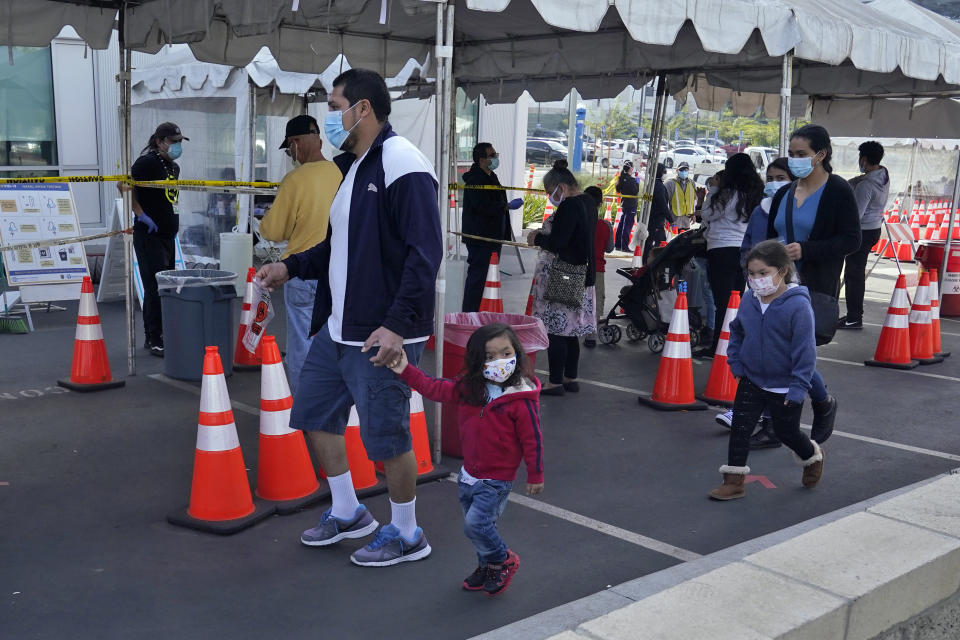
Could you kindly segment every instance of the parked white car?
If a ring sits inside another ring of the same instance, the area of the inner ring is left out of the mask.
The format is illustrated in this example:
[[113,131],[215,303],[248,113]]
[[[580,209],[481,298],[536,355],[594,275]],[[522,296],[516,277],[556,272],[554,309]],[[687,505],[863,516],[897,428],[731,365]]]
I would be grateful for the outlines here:
[[717,161],[715,156],[702,148],[690,146],[688,147],[679,147],[669,151],[660,154],[660,160],[666,168],[670,169],[682,162],[686,162],[690,165],[706,163],[714,163]]

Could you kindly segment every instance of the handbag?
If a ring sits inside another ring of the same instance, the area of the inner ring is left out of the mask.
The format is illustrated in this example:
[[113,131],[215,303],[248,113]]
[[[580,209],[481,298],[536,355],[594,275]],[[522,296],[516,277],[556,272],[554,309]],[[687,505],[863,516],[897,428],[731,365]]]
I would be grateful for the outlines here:
[[[839,318],[839,303],[838,298],[822,292],[809,291],[810,298],[814,316],[815,335],[816,345],[820,346],[830,343],[835,335]],[[793,232],[793,207],[795,195],[796,183],[794,181],[785,197],[787,196],[785,224],[788,244],[795,242]]]
[[546,287],[544,298],[549,301],[554,302],[578,309],[582,306],[586,287],[585,283],[588,264],[578,265],[571,264],[556,257],[549,267]]

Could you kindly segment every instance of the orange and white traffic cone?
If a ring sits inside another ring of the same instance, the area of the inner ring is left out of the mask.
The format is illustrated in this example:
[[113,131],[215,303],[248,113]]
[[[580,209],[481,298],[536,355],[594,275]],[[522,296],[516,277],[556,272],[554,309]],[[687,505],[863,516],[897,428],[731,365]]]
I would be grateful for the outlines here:
[[327,495],[321,488],[310,458],[303,432],[289,428],[290,414],[293,400],[275,337],[269,335],[263,337],[263,363],[261,369],[260,425],[256,493],[262,499],[276,503],[278,513],[282,515],[293,513],[319,500]]
[[251,308],[254,295],[253,288],[253,278],[256,270],[249,267],[246,281],[246,285],[241,314],[237,340],[234,352],[233,369],[242,371],[247,370],[255,370],[260,367],[262,360],[262,340],[257,346],[255,353],[249,352],[243,344],[243,339],[249,324],[253,317],[253,312]]
[[356,406],[351,407],[350,415],[344,434],[348,465],[351,475],[352,483],[355,490],[367,489],[375,486],[378,482],[374,463],[369,458],[362,441],[360,430],[360,421]]
[[534,277],[531,283],[531,286],[525,311],[525,316],[533,316],[534,294],[534,288],[536,284],[536,278]]
[[917,361],[922,365],[935,364],[943,361],[943,357],[937,357],[934,352],[933,345],[932,320],[929,291],[929,273],[923,273],[920,278],[909,315],[909,327],[911,358]]
[[865,365],[898,369],[911,369],[916,367],[919,363],[911,358],[910,333],[908,321],[909,305],[906,284],[906,276],[902,274],[898,277],[873,359],[865,361]]
[[422,395],[416,391],[412,391],[410,402],[410,430],[413,448],[417,464],[417,475],[423,475],[431,472],[435,469],[432,463],[430,446]]
[[940,316],[939,309],[939,293],[938,274],[937,270],[933,269],[929,273],[929,285],[928,289],[931,306],[931,318],[933,341],[933,349],[935,356],[943,357],[945,358],[951,356],[950,352],[943,351],[942,345]]
[[238,532],[273,514],[276,510],[273,505],[253,500],[242,454],[218,348],[214,346],[207,346],[205,351],[197,437],[189,508],[168,514],[167,519],[172,524],[225,535]]
[[[431,453],[424,406],[422,397],[417,391],[413,390],[409,404],[409,428],[412,440],[413,451],[416,459],[418,476],[432,473],[434,469],[431,458]],[[375,465],[377,472],[384,473],[384,463],[378,461]]]
[[699,398],[711,404],[728,407],[733,405],[738,385],[730,370],[727,359],[727,351],[730,335],[730,324],[736,316],[740,303],[740,295],[738,291],[732,291],[729,299],[719,340],[712,364],[711,371],[705,391]]
[[689,328],[687,299],[685,291],[679,291],[669,327],[653,393],[649,396],[638,396],[639,403],[661,410],[706,410],[707,404],[695,399]]
[[635,247],[631,267],[633,269],[639,269],[643,267],[642,258],[642,246],[639,244]]
[[90,277],[84,277],[82,281],[70,379],[58,380],[58,386],[80,392],[88,392],[120,387],[125,385],[125,380],[113,380],[111,372],[92,283]]
[[485,312],[504,313],[499,268],[499,260],[498,255],[495,251],[491,256],[486,280],[482,298],[478,311]]

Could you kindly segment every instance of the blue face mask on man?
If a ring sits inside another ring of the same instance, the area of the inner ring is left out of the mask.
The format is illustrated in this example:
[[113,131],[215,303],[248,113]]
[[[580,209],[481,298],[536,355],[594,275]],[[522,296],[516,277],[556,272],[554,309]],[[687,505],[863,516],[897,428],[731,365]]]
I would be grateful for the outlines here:
[[360,121],[359,119],[349,130],[344,129],[342,122],[343,113],[351,110],[357,106],[358,102],[351,106],[346,111],[331,111],[326,115],[324,125],[324,133],[328,140],[335,148],[340,149],[343,143],[349,135],[350,131],[358,125]]
[[492,158],[491,158],[489,167],[490,171],[494,171],[498,169],[499,165],[499,159],[498,157],[494,157]]
[[174,160],[178,159],[182,154],[182,145],[179,141],[170,145],[167,151],[167,155]]
[[677,177],[680,179],[684,180],[688,178],[689,174],[690,173],[686,170],[679,170],[677,173]]

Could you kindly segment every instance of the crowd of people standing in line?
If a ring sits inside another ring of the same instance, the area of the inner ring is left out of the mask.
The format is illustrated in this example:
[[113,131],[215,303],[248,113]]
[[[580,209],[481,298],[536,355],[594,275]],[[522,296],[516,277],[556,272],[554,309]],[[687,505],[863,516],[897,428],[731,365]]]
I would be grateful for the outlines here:
[[[267,236],[289,241],[282,261],[263,266],[256,275],[265,288],[286,286],[288,365],[294,399],[289,426],[304,431],[326,473],[333,501],[316,526],[300,534],[303,545],[324,546],[377,533],[373,540],[350,556],[360,566],[387,566],[428,557],[432,550],[416,519],[416,466],[409,426],[410,388],[436,401],[457,405],[465,457],[457,480],[465,533],[477,550],[478,566],[462,583],[463,589],[497,595],[508,586],[519,566],[519,555],[501,539],[497,527],[520,464],[526,464],[528,495],[543,492],[543,444],[540,426],[540,397],[579,393],[580,340],[593,347],[605,305],[603,282],[607,251],[628,249],[638,198],[625,198],[622,222],[616,230],[602,216],[603,195],[595,186],[583,190],[562,159],[543,178],[543,190],[556,212],[526,242],[540,249],[533,288],[533,315],[542,321],[548,336],[549,380],[540,385],[513,329],[500,323],[480,327],[468,340],[463,371],[452,380],[436,380],[416,368],[433,325],[435,281],[443,249],[435,174],[427,158],[389,126],[390,97],[382,77],[371,71],[353,68],[335,79],[324,124],[304,115],[290,120],[282,147],[294,163],[262,228]],[[788,157],[774,160],[762,181],[746,154],[732,155],[704,193],[697,191],[684,162],[665,184],[665,167],[657,166],[643,258],[645,262],[670,223],[687,230],[697,221],[706,226],[706,253],[696,259],[707,268],[715,338],[696,357],[712,357],[730,293],[749,285],[730,331],[728,362],[739,383],[732,411],[716,418],[731,429],[722,484],[709,493],[717,501],[743,497],[749,449],[787,445],[802,463],[802,486],[815,487],[823,473],[823,444],[832,432],[838,406],[816,369],[816,348],[837,329],[861,329],[865,256],[876,239],[890,184],[879,143],[860,145],[861,176],[850,183],[832,173],[830,137],[824,128],[810,124],[792,133]],[[155,272],[168,265],[176,226],[176,191],[134,190],[135,244],[146,289],[144,321],[150,352],[163,355],[162,331],[155,303]],[[496,188],[465,192],[463,230],[488,240],[469,240],[463,309],[478,308],[490,255],[511,237],[508,212],[523,205]],[[356,496],[346,456],[344,431],[352,404],[360,415],[361,436],[369,459],[385,463],[392,521],[382,528]],[[142,179],[177,177],[182,135],[175,124],[159,125],[131,172]],[[499,156],[491,144],[482,142],[473,149],[473,165],[463,178],[468,185],[497,187]],[[826,331],[813,311],[823,297],[836,301],[846,264],[847,314]],[[810,438],[800,431],[800,410],[808,394],[815,416]],[[620,194],[637,196],[639,185],[626,166],[616,183]],[[329,143],[344,152],[329,163],[322,155],[321,129]]]

